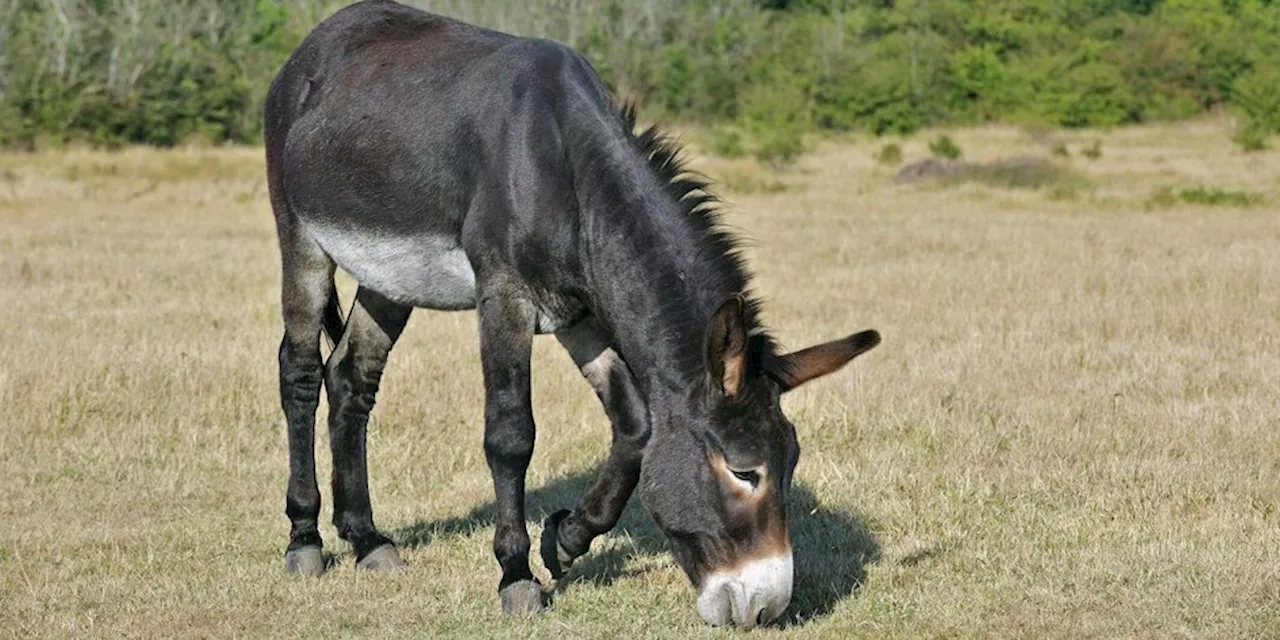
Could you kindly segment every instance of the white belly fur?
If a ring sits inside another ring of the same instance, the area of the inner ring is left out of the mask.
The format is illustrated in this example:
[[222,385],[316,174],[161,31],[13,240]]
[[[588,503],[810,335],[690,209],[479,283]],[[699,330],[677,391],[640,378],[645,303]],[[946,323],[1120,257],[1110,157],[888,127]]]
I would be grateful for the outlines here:
[[475,276],[468,258],[454,239],[435,236],[381,236],[369,232],[353,233],[307,224],[308,231],[324,251],[344,270],[351,274],[361,286],[371,289],[396,302],[416,307],[443,310],[469,309],[475,307]]

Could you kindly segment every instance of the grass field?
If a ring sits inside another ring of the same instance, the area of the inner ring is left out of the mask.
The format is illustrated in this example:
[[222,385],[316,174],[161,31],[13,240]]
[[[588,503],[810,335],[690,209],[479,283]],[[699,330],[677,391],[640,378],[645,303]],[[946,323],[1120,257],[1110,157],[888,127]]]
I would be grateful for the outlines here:
[[[1229,144],[1225,123],[1210,122],[1064,136],[1076,175],[1065,188],[1007,189],[976,183],[900,184],[872,158],[882,141],[826,141],[787,172],[775,173],[748,160],[698,159],[697,167],[724,181],[730,222],[755,239],[750,252],[771,325],[787,345],[798,346],[873,326],[885,343],[843,372],[786,398],[804,448],[791,515],[798,564],[797,589],[784,632],[820,637],[1280,637],[1280,152],[1242,155]],[[490,512],[491,486],[481,449],[481,388],[473,314],[417,313],[392,357],[370,433],[371,481],[377,522],[400,543],[411,569],[398,575],[362,575],[330,526],[321,529],[339,564],[320,580],[289,579],[282,570],[286,449],[276,387],[278,260],[258,149],[66,152],[0,157],[0,636],[649,637],[734,636],[700,623],[690,588],[636,500],[615,534],[601,539],[560,588],[552,611],[532,619],[506,619],[499,614]],[[593,395],[553,339],[536,344],[535,411],[541,433],[530,474],[531,532],[537,540],[542,515],[576,503],[606,451],[609,429]],[[1050,141],[1012,128],[951,132],[970,161],[1049,152]],[[926,156],[927,135],[904,142],[907,161]],[[320,428],[320,478],[328,486],[327,443]],[[1074,151],[1102,140],[1102,157],[1090,161]]]

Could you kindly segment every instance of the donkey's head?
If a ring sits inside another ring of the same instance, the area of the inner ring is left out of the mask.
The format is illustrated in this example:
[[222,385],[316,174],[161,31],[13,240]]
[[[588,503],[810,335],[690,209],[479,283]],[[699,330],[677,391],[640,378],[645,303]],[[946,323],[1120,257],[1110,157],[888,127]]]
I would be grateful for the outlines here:
[[790,601],[793,576],[792,552],[785,505],[800,452],[795,429],[779,407],[781,394],[817,377],[836,371],[856,356],[874,347],[881,338],[872,330],[786,355],[772,355],[763,339],[748,335],[744,300],[735,296],[718,309],[707,330],[705,344],[706,379],[676,400],[655,408],[655,428],[645,454],[641,482],[644,504],[670,541],[676,560],[699,590],[698,611],[710,624],[752,627],[778,618]]

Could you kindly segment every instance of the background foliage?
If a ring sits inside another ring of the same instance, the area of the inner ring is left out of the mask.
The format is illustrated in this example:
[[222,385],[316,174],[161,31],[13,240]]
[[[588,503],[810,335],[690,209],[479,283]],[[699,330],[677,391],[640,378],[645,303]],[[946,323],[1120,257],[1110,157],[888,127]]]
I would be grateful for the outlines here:
[[[962,124],[998,121],[1039,126],[1109,126],[1186,117],[1226,105],[1246,116],[1240,133],[1262,140],[1280,127],[1280,9],[1272,0],[529,0],[521,2],[444,0],[414,2],[419,6],[508,31],[562,40],[584,51],[616,92],[642,102],[650,114],[715,125],[721,146],[784,159],[798,151],[799,135],[815,129],[907,133],[929,124]],[[307,30],[345,2],[321,0],[0,0],[0,144],[24,146],[80,141],[106,145],[129,143],[171,145],[187,141],[254,142],[260,138],[260,108],[269,80]]]

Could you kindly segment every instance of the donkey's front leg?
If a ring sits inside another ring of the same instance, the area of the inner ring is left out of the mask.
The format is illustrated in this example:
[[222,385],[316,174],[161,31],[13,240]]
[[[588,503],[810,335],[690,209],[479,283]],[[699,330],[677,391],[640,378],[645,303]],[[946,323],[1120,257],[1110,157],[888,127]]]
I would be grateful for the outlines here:
[[493,549],[502,570],[499,591],[504,613],[524,613],[538,611],[545,605],[545,596],[529,565],[530,540],[525,523],[525,474],[534,448],[535,430],[531,405],[530,366],[532,339],[535,331],[536,315],[531,305],[508,293],[490,293],[481,296],[478,306],[481,356],[486,395],[484,449],[495,487],[496,525]]
[[595,390],[611,421],[613,432],[611,451],[596,480],[575,511],[560,510],[547,519],[543,532],[541,552],[544,563],[554,578],[559,579],[577,558],[588,553],[592,540],[614,528],[638,482],[643,451],[650,434],[647,408],[630,369],[611,346],[608,334],[594,317],[588,317],[556,335]]

